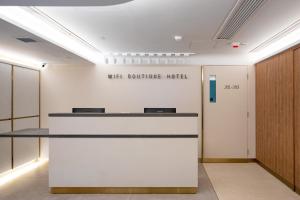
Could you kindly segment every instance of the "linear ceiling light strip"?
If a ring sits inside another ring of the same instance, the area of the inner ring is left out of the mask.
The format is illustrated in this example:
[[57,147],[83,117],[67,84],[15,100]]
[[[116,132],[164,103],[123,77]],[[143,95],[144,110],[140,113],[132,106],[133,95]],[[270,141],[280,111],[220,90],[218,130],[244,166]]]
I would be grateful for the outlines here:
[[260,61],[271,56],[281,52],[282,51],[300,43],[300,27],[296,28],[298,29],[292,29],[292,31],[287,34],[285,31],[282,37],[277,36],[276,39],[272,43],[269,39],[268,44],[262,45],[264,46],[258,49],[256,47],[256,51],[254,51],[252,50],[249,54],[250,59],[255,63]]
[[257,52],[268,46],[277,41],[286,36],[294,31],[297,31],[295,30],[300,29],[300,19],[299,19],[283,30],[276,34],[270,38],[266,40],[260,44],[252,50],[249,52],[253,53]]
[[33,68],[39,69],[41,66],[43,62],[43,61],[23,54],[11,51],[7,49],[0,49],[0,61],[3,62],[15,65],[18,65]]
[[30,7],[32,10],[33,11],[35,12],[42,17],[46,19],[48,19],[48,21],[53,23],[54,26],[56,26],[62,30],[60,31],[63,31],[69,34],[73,37],[77,39],[86,45],[95,50],[101,52],[101,51],[82,38],[78,36],[78,35],[71,31],[60,23],[48,15],[46,13],[35,7]]

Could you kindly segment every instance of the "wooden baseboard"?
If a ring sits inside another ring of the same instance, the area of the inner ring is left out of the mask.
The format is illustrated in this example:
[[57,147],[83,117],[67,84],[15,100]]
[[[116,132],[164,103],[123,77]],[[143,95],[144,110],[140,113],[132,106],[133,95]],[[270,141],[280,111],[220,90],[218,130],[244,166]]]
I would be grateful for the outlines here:
[[199,158],[199,162],[206,163],[244,163],[255,162],[256,160],[256,159],[240,158]]
[[295,192],[299,194],[300,196],[300,188],[296,187],[295,188]]
[[[274,176],[286,185],[293,190],[295,189],[294,184],[289,182],[289,181],[282,177],[278,174],[272,170],[268,167],[258,160],[256,160],[257,163],[271,174]],[[297,192],[297,189],[296,190]]]
[[197,193],[198,188],[196,187],[53,187],[49,189],[52,194],[193,194]]

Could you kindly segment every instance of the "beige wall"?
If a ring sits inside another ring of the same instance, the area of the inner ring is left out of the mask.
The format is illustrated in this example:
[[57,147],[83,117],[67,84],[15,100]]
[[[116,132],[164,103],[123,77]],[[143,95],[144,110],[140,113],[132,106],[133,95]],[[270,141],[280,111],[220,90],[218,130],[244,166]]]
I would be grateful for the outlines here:
[[[39,71],[8,64],[0,63],[0,132],[8,132],[14,130],[19,130],[29,128],[39,128]],[[38,138],[15,138],[13,141],[9,138],[0,138],[0,173],[38,158],[39,148]],[[27,117],[22,119],[17,119],[21,117]]]
[[[201,66],[195,66],[112,66],[108,65],[102,66],[53,66],[53,65],[41,70],[41,122],[42,128],[48,128],[48,113],[59,112],[71,112],[72,107],[105,107],[107,112],[143,112],[143,107],[176,107],[178,112],[199,112],[199,131],[201,132]],[[255,83],[253,66],[248,68],[249,77],[248,86],[248,109],[250,116],[248,123],[248,141],[249,157],[255,158]],[[130,73],[159,73],[163,74],[174,73],[186,73],[190,79],[186,80],[111,80],[107,78],[107,73],[119,73],[123,74]],[[47,140],[42,139],[42,155],[47,156]],[[199,145],[199,155],[201,155],[201,145]],[[199,143],[200,144],[201,134],[200,132]]]
[[[50,66],[45,69],[41,70],[41,102],[42,128],[48,127],[48,113],[59,112],[71,112],[72,107],[105,107],[107,112],[143,112],[143,107],[176,107],[178,112],[195,112],[200,113],[199,122],[199,131],[201,131],[201,66],[166,66],[162,67],[156,66],[107,66]],[[111,80],[107,78],[107,73],[119,73],[123,74],[130,73],[159,73],[163,74],[176,73],[182,73],[187,74],[188,80],[129,80],[125,79],[121,80]],[[42,144],[46,145],[47,141],[42,141]],[[43,154],[47,154],[46,147]]]
[[256,110],[255,91],[255,66],[253,65],[248,67],[248,91],[248,110],[249,114],[248,121],[248,128],[247,126],[248,132],[248,136],[247,140],[248,146],[248,158],[256,158]]

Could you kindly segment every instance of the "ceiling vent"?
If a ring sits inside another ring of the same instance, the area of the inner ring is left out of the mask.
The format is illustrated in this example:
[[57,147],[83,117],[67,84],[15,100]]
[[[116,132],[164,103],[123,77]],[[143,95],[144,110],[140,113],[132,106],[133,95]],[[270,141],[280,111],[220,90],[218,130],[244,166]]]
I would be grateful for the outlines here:
[[16,38],[16,39],[25,43],[32,43],[37,42],[37,41],[31,38]]
[[215,39],[225,39],[230,40],[239,30],[242,26],[249,18],[266,0],[239,0],[225,21],[216,35]]

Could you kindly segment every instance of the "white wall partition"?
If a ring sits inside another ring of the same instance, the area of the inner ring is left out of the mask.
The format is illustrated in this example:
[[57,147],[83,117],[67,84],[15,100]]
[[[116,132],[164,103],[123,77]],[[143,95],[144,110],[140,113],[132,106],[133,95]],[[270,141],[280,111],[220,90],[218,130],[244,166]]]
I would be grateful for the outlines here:
[[[10,169],[11,169],[12,165],[12,161],[11,144],[11,138],[0,138],[0,173],[1,173]],[[8,120],[4,121],[0,121],[0,134],[2,133],[11,131],[11,120]]]
[[[151,66],[112,66],[108,65],[100,66],[56,66],[52,65],[41,71],[41,79],[42,123],[42,127],[48,128],[48,113],[59,112],[71,112],[72,107],[105,107],[107,112],[143,112],[143,107],[176,107],[178,112],[199,112],[199,127],[201,127],[201,66],[161,66],[157,65]],[[250,114],[248,121],[246,121],[246,133],[241,142],[238,138],[231,138],[243,146],[243,157],[247,158],[255,158],[255,80],[254,71],[252,66],[243,66],[245,74],[249,73],[249,79],[245,86],[246,98],[244,108],[246,116],[247,109]],[[186,80],[129,80],[127,78],[119,79],[109,79],[106,75],[111,74],[115,75],[120,74],[126,75],[129,73],[160,73],[164,74],[171,73],[182,73],[187,74],[189,78]],[[201,155],[201,134],[200,132],[199,145],[199,155]],[[47,148],[42,148],[42,154],[47,154]],[[218,66],[225,69],[231,66]],[[43,140],[44,147],[46,147],[47,141]]]
[[[48,127],[48,113],[59,112],[71,112],[72,107],[105,107],[107,112],[143,112],[144,107],[176,107],[178,112],[194,112],[201,113],[201,72],[201,66],[107,66],[53,66],[53,65],[41,71],[41,77],[42,125],[43,129]],[[182,79],[171,80],[164,78],[160,80],[140,79],[130,80],[125,77],[128,73],[141,74],[155,74],[159,73],[163,75],[172,74],[187,74],[187,79]],[[108,79],[109,74],[115,75],[119,74],[123,74],[123,79]],[[199,123],[199,127],[201,127],[201,114],[198,119]],[[48,152],[44,148],[41,152]]]
[[[12,66],[7,64],[1,63],[0,64],[0,120],[4,120],[5,121],[0,121],[0,133],[7,132],[11,131],[11,112],[12,106],[11,108],[12,97],[11,99],[12,91]],[[12,158],[11,151],[11,138],[0,138],[0,173],[5,171],[11,169]]]
[[[106,107],[106,112],[143,112],[144,107],[176,107],[178,112],[197,112],[201,113],[201,66],[177,66],[173,67],[169,66],[96,66],[51,66],[41,71],[42,75],[42,96],[42,127],[48,127],[48,113],[55,112],[71,112],[72,107]],[[160,73],[164,74],[179,73],[187,74],[188,79],[184,80],[169,80],[165,79],[159,80],[129,80],[125,77],[122,79],[116,79],[112,80],[108,78],[108,74],[118,74],[127,75],[127,73]]]
[[37,71],[19,67],[14,67],[14,83],[13,87],[14,95],[13,93],[14,103],[14,118],[28,116],[35,116],[39,115],[39,72]]
[[[38,158],[39,154],[39,139],[37,138],[23,138],[17,137],[19,138],[14,138],[13,141],[14,145],[13,146],[14,166],[17,166],[25,163]],[[14,120],[13,124],[14,126],[14,131],[31,128],[39,128],[39,120],[38,116],[33,118],[29,118],[19,119]]]
[[39,117],[29,117],[31,118],[26,118],[16,119],[13,121],[14,131],[25,129],[34,128],[39,128]]
[[[0,133],[13,131],[29,128],[39,128],[39,71],[27,68],[0,63]],[[39,154],[39,138],[14,138],[13,140],[10,138],[0,138],[0,173],[22,164],[32,160],[38,158]]]
[[[14,113],[13,130],[15,131],[23,129],[34,128],[39,128],[39,71],[18,67],[14,67],[13,76],[13,88],[14,110],[13,108]],[[14,138],[13,143],[14,167],[38,158],[39,154],[39,138]]]
[[12,98],[11,100],[12,86],[11,74],[12,72],[12,66],[7,64],[0,63],[0,120],[3,119],[10,119],[11,117],[11,104]]

